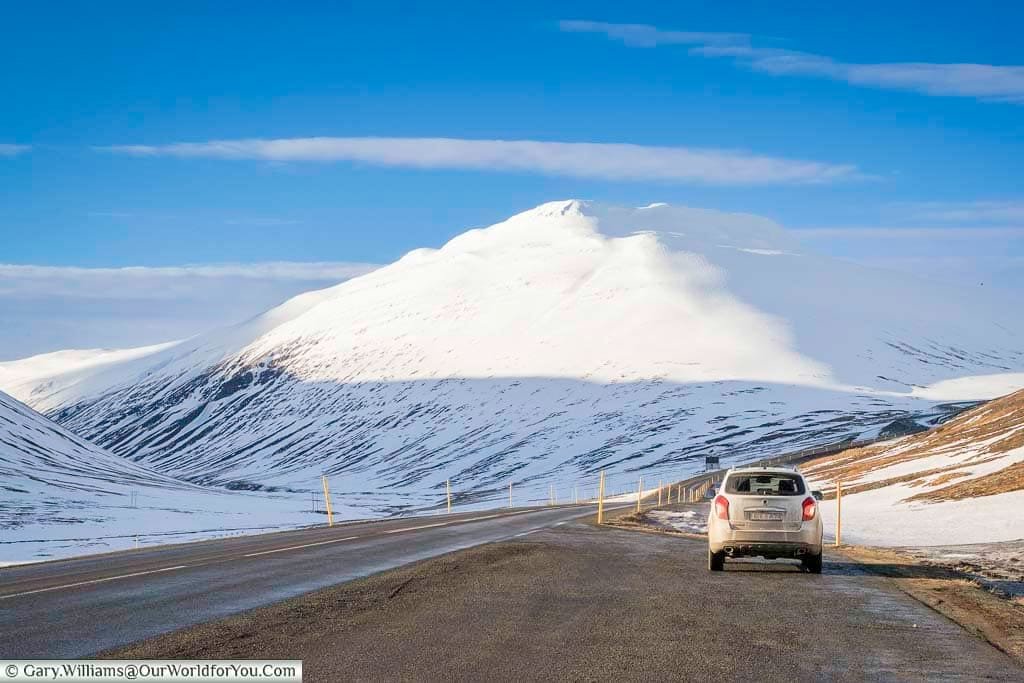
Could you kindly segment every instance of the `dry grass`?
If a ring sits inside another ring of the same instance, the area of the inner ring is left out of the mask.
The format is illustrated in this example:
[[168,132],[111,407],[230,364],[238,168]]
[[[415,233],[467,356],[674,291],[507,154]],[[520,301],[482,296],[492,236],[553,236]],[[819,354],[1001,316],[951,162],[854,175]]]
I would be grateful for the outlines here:
[[922,501],[935,502],[947,500],[959,500],[1015,491],[1024,490],[1024,462],[1018,462],[999,471],[938,489],[919,493],[907,499],[909,501]]
[[[812,461],[803,465],[800,470],[816,479],[848,482],[843,492],[852,494],[897,484],[934,487],[950,484],[937,490],[920,493],[907,500],[926,501],[954,500],[1024,489],[1024,469],[1017,463],[995,473],[960,482],[954,480],[972,476],[966,468],[997,460],[1010,451],[1024,446],[1024,389],[967,411],[947,423],[923,433],[902,438],[894,442],[853,449]],[[871,473],[895,465],[944,454],[958,458],[948,466],[936,467],[890,478],[858,484],[858,480]],[[976,451],[970,458],[962,457],[967,448]]]
[[948,483],[953,480],[971,475],[972,473],[968,471],[955,471],[940,475],[930,481],[922,481],[922,485],[933,486],[939,486]]

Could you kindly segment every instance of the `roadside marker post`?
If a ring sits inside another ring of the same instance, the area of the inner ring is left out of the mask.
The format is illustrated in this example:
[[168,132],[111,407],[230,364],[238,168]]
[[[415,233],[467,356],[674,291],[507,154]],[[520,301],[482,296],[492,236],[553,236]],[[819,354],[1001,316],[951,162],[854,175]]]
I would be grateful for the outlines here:
[[638,484],[638,494],[636,511],[638,514],[641,510],[642,492],[643,480],[641,475]]
[[451,494],[450,484],[450,480],[446,480],[446,491],[447,507],[447,511],[450,515],[452,509]]
[[838,547],[841,545],[841,508],[842,488],[841,481],[836,481],[836,511],[837,515],[836,520],[836,535],[835,546]]
[[658,506],[660,507],[662,504],[662,500],[663,484],[662,480],[659,480],[658,495]]
[[513,484],[511,480],[509,483],[509,508],[513,508]]
[[598,508],[597,521],[598,525],[603,524],[604,500],[605,484],[605,474],[603,470],[600,473],[598,492]]
[[322,474],[322,483],[324,494],[325,503],[328,519],[328,526],[333,528],[333,516],[327,476]]

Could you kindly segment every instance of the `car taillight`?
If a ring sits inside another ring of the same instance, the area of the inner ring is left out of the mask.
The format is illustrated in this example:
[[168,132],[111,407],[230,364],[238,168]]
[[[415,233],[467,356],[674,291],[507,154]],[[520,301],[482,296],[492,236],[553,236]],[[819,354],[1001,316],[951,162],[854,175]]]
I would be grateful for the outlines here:
[[814,519],[816,508],[816,503],[813,497],[807,497],[802,504],[802,517],[803,521],[808,521]]
[[728,499],[721,495],[720,495],[715,498],[713,503],[716,517],[722,520],[729,520],[729,504]]

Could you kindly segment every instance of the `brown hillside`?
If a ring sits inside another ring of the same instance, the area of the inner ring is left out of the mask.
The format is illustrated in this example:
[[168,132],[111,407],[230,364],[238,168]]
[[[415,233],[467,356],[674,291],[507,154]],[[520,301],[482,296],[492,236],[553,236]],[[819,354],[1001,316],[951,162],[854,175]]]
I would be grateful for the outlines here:
[[[1024,389],[978,406],[931,430],[885,443],[846,451],[805,463],[801,468],[804,473],[819,481],[842,481],[845,495],[897,484],[927,489],[910,497],[908,501],[935,501],[971,498],[1024,489]],[[994,472],[977,475],[971,469],[1005,459],[1006,466]],[[893,467],[893,476],[862,481],[867,476]],[[927,459],[919,469],[907,468],[905,464]]]

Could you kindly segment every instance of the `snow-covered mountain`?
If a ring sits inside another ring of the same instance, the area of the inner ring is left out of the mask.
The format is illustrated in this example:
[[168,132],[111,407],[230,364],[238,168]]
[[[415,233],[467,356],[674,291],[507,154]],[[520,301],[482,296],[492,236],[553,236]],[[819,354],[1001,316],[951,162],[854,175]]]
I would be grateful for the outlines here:
[[[45,495],[56,490],[114,496],[125,496],[141,487],[180,490],[195,489],[191,485],[152,471],[112,454],[72,433],[0,391],[0,487],[7,493],[22,493]],[[0,523],[4,526],[17,525],[16,508],[6,493],[0,511],[5,516]]]
[[320,521],[320,516],[309,512],[310,507],[280,496],[252,495],[205,489],[167,476],[113,454],[81,438],[0,391],[0,563],[43,559],[157,543],[239,533],[245,530],[288,527]]
[[[980,290],[949,287],[805,253],[782,228],[760,217],[660,205],[631,209],[566,200],[543,205],[488,228],[466,232],[439,249],[415,250],[393,264],[329,289],[304,294],[246,323],[163,347],[79,360],[40,358],[0,364],[0,386],[62,424],[125,458],[192,482],[241,489],[311,490],[322,472],[334,474],[339,495],[382,512],[436,503],[447,479],[466,498],[497,497],[510,480],[527,491],[584,479],[603,467],[615,472],[650,467],[681,474],[699,467],[705,454],[716,453],[727,463],[875,432],[908,415],[932,422],[944,413],[926,387],[961,377],[1024,371],[1024,325],[1010,303]],[[975,380],[963,395],[944,393],[943,400],[983,398]]]

